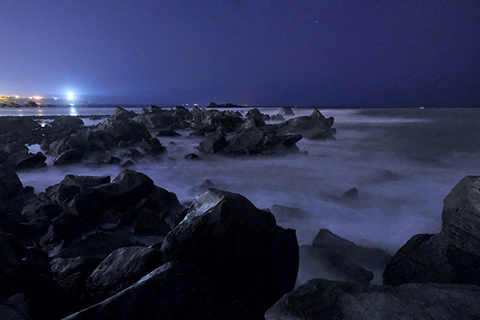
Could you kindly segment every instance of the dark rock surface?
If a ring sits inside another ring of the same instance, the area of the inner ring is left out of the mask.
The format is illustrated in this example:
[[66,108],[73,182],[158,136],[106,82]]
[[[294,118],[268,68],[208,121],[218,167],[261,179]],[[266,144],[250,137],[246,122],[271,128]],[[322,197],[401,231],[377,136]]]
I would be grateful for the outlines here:
[[478,302],[480,298],[480,288],[471,285],[435,284],[406,284],[398,287],[380,286],[371,286],[349,283],[336,282],[320,279],[316,279],[308,282],[285,296],[266,312],[265,320],[306,320],[329,319],[359,320],[384,319],[477,319],[480,312],[480,306]]
[[64,319],[65,320],[120,320],[143,319],[159,320],[210,319],[220,319],[218,307],[219,299],[216,295],[214,284],[208,279],[193,265],[181,262],[171,262],[160,267],[151,272],[135,284],[106,300],[87,309],[83,310]]
[[95,297],[96,301],[102,300],[111,296],[134,284],[144,276],[153,270],[161,266],[163,262],[163,255],[158,251],[154,249],[142,247],[124,247],[114,251],[98,265],[96,269],[92,272],[87,281],[89,290]]
[[200,268],[206,275],[217,283],[224,296],[230,301],[241,300],[257,315],[261,314],[285,293],[290,291],[294,286],[298,268],[298,247],[294,230],[284,230],[276,225],[275,219],[271,213],[259,210],[242,195],[211,189],[196,198],[190,208],[186,218],[173,230],[165,238],[162,248],[166,262],[178,260],[194,264]]
[[315,108],[313,112],[310,116],[306,116],[296,117],[291,119],[282,124],[278,125],[279,129],[279,133],[283,132],[286,133],[300,133],[304,138],[316,140],[335,139],[335,135],[336,131],[332,127],[334,121],[333,117],[326,118]]
[[412,282],[463,283],[480,285],[480,275],[479,271],[480,261],[480,177],[467,176],[456,185],[444,200],[444,208],[442,214],[442,228],[439,234],[420,234],[413,237],[398,251],[386,267],[384,274],[384,283],[394,285]]

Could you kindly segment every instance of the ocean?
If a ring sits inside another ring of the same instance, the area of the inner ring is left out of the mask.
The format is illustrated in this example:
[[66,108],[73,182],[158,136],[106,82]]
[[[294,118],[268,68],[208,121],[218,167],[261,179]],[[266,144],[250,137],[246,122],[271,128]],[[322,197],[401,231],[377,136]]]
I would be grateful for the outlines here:
[[[443,199],[458,181],[467,175],[478,175],[480,154],[480,109],[318,109],[327,117],[334,116],[337,132],[335,141],[315,141],[303,139],[297,143],[301,153],[282,157],[254,156],[239,158],[201,154],[195,149],[202,138],[188,137],[189,131],[180,131],[181,137],[158,137],[168,152],[161,160],[143,159],[131,168],[144,173],[153,179],[157,185],[175,193],[181,202],[188,204],[200,193],[206,190],[205,183],[207,179],[218,188],[242,194],[260,208],[269,209],[276,205],[301,209],[304,213],[291,217],[277,214],[277,221],[282,226],[296,229],[299,244],[310,244],[320,228],[325,228],[360,245],[378,247],[393,253],[416,233],[436,233],[440,230]],[[18,172],[23,184],[33,186],[36,192],[43,192],[46,187],[61,181],[66,174],[95,175],[109,175],[114,178],[122,169],[114,165],[93,166],[89,165],[53,166],[53,159],[48,156],[46,168]],[[0,116],[27,115],[43,116],[58,115],[111,115],[116,108],[68,108],[0,109]],[[352,188],[358,189],[358,199],[343,199],[342,194]],[[194,152],[202,156],[199,161],[184,160],[185,155]],[[312,109],[294,109],[296,116],[311,114]],[[259,108],[262,113],[275,114],[280,108]],[[85,118],[86,125],[94,125],[104,119],[93,120]],[[40,150],[38,145],[31,145],[30,149],[35,152]],[[141,108],[130,108],[138,113]]]

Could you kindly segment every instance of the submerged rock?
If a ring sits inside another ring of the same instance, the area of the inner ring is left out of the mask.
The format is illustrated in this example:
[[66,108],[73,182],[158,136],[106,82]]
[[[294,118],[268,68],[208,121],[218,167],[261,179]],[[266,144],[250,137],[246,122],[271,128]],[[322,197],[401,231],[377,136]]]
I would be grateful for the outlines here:
[[420,234],[413,237],[398,251],[386,267],[384,274],[384,283],[394,285],[412,282],[463,283],[480,285],[480,275],[479,271],[480,261],[480,177],[472,176],[467,176],[458,183],[444,200],[444,208],[442,214],[442,228],[439,234]]

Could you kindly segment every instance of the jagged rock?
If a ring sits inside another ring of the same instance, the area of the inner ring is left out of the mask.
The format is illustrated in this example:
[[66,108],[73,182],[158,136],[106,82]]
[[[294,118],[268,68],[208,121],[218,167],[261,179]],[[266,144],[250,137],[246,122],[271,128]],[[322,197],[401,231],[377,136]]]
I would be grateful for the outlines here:
[[216,294],[214,285],[195,266],[180,262],[173,262],[161,266],[148,274],[135,284],[102,302],[72,315],[63,320],[119,320],[142,319],[160,320],[205,319],[223,319],[218,316],[219,310],[219,300]]
[[72,186],[80,188],[80,190],[108,183],[110,183],[110,176],[92,176],[76,175],[72,175],[70,174],[65,176],[63,180],[59,183],[62,185],[67,186]]
[[410,282],[464,283],[480,285],[480,273],[478,272],[480,264],[480,177],[467,176],[458,183],[444,200],[444,208],[442,214],[442,228],[439,234],[420,234],[413,237],[399,250],[388,264],[383,275],[385,284],[398,285]]
[[136,116],[136,113],[133,111],[129,111],[121,107],[117,107],[113,116],[116,119],[122,120],[126,120],[131,119]]
[[218,152],[228,145],[228,144],[225,138],[225,134],[223,132],[219,131],[215,131],[215,132],[211,134],[206,136],[200,143],[199,145],[199,149],[204,152],[213,154]]
[[18,213],[22,211],[24,200],[23,198],[25,191],[22,184],[18,176],[13,169],[9,168],[4,169],[0,170],[0,221],[2,216],[9,212],[14,213]]
[[355,320],[386,319],[413,319],[417,320],[428,319],[477,319],[480,312],[480,306],[478,302],[480,298],[480,287],[467,285],[427,284],[406,284],[398,287],[380,286],[372,286],[315,279],[308,282],[280,299],[276,304],[265,313],[265,320],[306,320],[329,319]]
[[324,249],[339,254],[370,270],[383,270],[386,265],[391,259],[391,255],[384,251],[378,248],[370,248],[357,245],[355,243],[334,234],[330,231],[326,229],[320,229],[312,244],[315,248]]
[[353,200],[358,200],[358,189],[354,187],[348,190],[342,194],[341,199],[344,200],[350,201]]
[[156,236],[166,236],[172,229],[165,221],[165,219],[160,215],[155,213],[148,209],[143,209],[138,212],[133,225],[135,234],[141,235]]
[[280,114],[274,114],[276,115],[272,115],[270,118],[270,120],[277,121],[285,121],[285,118]]
[[4,166],[10,166],[16,170],[35,168],[46,166],[45,162],[46,158],[41,151],[35,154],[29,153],[23,151],[19,151],[21,152],[16,153],[9,157],[7,161],[5,162]]
[[0,320],[30,320],[29,312],[29,308],[28,304],[27,299],[24,293],[19,293],[12,296],[6,301],[0,304]]
[[256,314],[261,314],[285,293],[290,291],[294,286],[298,268],[298,246],[294,230],[286,230],[276,225],[275,219],[271,213],[258,209],[242,195],[211,189],[196,198],[191,206],[185,219],[173,230],[166,237],[162,246],[162,250],[166,261],[172,261],[179,260],[195,264],[209,277],[218,284],[224,296],[230,301],[241,300]]
[[69,129],[69,130],[73,129],[77,129],[85,125],[82,119],[78,117],[70,116],[62,116],[54,119],[50,124],[53,127],[58,127],[61,129]]
[[166,151],[165,147],[163,147],[159,140],[155,138],[151,138],[147,139],[143,138],[141,143],[141,147],[147,154],[156,155],[160,154]]
[[70,149],[59,154],[54,160],[54,164],[57,165],[65,165],[70,164],[77,163],[81,161],[83,157],[83,154],[76,150]]
[[293,118],[289,120],[282,124],[278,125],[279,133],[300,133],[304,138],[318,140],[331,139],[335,139],[334,135],[335,131],[332,127],[334,121],[333,117],[326,118],[315,108],[310,116],[304,116]]
[[162,253],[154,249],[142,247],[124,247],[116,250],[103,260],[91,274],[87,280],[89,291],[95,296],[95,300],[99,299],[103,300],[113,295],[134,284],[144,276],[153,270],[161,266],[163,262],[163,258]]
[[88,257],[105,258],[115,250],[122,247],[139,246],[143,246],[143,244],[134,238],[129,231],[120,231],[108,232],[101,231],[95,232],[91,232],[81,236],[69,243],[62,243],[49,252],[49,256],[52,258],[58,257],[63,258]]
[[282,107],[280,111],[277,113],[280,115],[293,116],[295,115],[291,107]]
[[143,138],[149,139],[151,136],[146,127],[138,122],[126,120],[114,119],[107,119],[104,123],[99,124],[98,128],[104,131],[109,134],[113,138],[115,142],[123,141],[140,142]]
[[275,216],[278,220],[287,221],[293,219],[308,219],[310,216],[307,212],[303,210],[298,208],[290,207],[279,205],[273,205],[271,209]]
[[28,153],[28,149],[24,144],[16,143],[9,143],[4,147],[4,151],[5,151],[11,155],[13,155],[19,153]]
[[13,295],[24,291],[26,286],[25,279],[25,275],[21,267],[21,265],[17,255],[9,242],[0,233],[0,302],[4,302]]
[[164,137],[167,136],[180,136],[180,134],[174,130],[172,129],[166,129],[164,130],[160,130],[156,136]]

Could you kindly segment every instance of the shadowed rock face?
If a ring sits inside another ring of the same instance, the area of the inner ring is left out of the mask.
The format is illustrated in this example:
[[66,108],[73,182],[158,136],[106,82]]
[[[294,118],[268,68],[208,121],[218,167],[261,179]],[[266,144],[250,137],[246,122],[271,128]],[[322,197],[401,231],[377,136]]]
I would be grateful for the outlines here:
[[316,279],[310,281],[283,297],[271,308],[265,314],[265,320],[294,320],[341,319],[345,320],[398,319],[477,319],[480,312],[480,306],[478,302],[480,295],[479,287],[470,285],[436,284],[405,284],[397,287],[381,286],[371,286]]
[[298,246],[294,230],[284,230],[276,225],[275,219],[271,213],[257,209],[253,204],[241,195],[217,190],[212,189],[202,194],[193,202],[185,219],[173,230],[166,236],[162,249],[166,261],[173,261],[178,260],[195,264],[209,277],[215,281],[226,298],[230,301],[241,300],[259,316],[270,306],[284,294],[290,291],[294,286],[298,268]]
[[201,271],[193,265],[181,262],[173,262],[164,265],[156,269],[144,277],[134,285],[102,302],[68,317],[64,320],[119,320],[142,319],[160,320],[203,319],[218,319],[217,314],[218,310],[216,307],[218,299],[215,294],[215,285],[203,275]]
[[434,235],[430,234],[422,234],[412,237],[395,255],[386,268],[384,274],[384,283],[395,285],[411,282],[466,283],[480,285],[480,273],[478,272],[480,264],[480,177],[467,176],[458,183],[444,200],[444,207],[442,215],[443,224],[440,233]]

